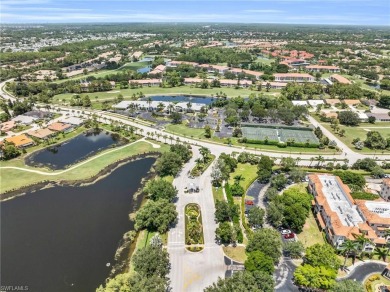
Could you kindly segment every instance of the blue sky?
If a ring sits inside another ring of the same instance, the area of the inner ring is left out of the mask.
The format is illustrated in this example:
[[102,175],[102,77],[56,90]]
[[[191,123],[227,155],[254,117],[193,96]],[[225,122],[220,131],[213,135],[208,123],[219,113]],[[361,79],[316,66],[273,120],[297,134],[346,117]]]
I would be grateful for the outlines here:
[[360,25],[390,25],[390,0],[263,0],[242,1],[238,0],[225,1],[221,0],[185,0],[169,1],[162,0],[156,1],[108,0],[0,0],[0,19],[2,23],[63,23],[86,22],[225,22],[248,23],[281,23],[304,24],[337,24]]

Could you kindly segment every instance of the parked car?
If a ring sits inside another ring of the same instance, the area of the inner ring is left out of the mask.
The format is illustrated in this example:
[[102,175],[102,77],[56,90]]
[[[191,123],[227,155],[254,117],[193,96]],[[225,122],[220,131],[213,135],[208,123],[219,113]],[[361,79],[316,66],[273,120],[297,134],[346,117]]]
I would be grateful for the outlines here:
[[291,230],[285,229],[284,228],[281,232],[282,236],[283,235],[291,234],[292,233]]
[[291,232],[292,233],[285,234],[283,237],[286,239],[291,239],[295,238],[295,234]]

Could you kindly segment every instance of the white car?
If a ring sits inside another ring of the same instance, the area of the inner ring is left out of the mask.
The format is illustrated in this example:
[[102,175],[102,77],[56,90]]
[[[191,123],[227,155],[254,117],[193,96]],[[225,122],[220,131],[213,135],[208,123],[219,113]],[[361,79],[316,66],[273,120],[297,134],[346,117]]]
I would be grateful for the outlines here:
[[283,235],[289,234],[292,232],[290,230],[286,229],[285,229],[281,231],[282,236]]

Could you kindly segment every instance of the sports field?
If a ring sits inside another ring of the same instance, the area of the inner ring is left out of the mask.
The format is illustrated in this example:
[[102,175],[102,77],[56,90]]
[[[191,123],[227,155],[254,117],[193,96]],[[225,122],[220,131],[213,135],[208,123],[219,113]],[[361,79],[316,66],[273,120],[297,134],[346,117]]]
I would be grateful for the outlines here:
[[288,140],[292,140],[298,143],[305,143],[309,141],[309,143],[319,143],[318,139],[312,131],[305,130],[291,129],[279,129],[264,127],[242,127],[242,133],[245,138],[252,140],[265,140],[283,142],[287,142]]
[[305,143],[309,141],[309,143],[319,143],[318,139],[315,134],[311,131],[304,130],[282,129],[278,129],[281,141],[285,142],[289,139],[293,139],[296,142],[301,143]]
[[242,127],[242,133],[245,138],[252,140],[264,140],[275,141],[279,141],[278,137],[278,133],[276,129],[271,128],[255,127]]

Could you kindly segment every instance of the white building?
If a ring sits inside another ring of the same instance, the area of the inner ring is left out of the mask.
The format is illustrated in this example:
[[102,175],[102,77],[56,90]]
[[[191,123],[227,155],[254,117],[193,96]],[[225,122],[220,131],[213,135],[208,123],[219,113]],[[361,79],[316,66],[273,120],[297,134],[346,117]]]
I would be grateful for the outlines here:
[[380,194],[383,199],[387,201],[390,201],[390,178],[385,178],[387,179],[383,179],[383,183],[382,184]]

